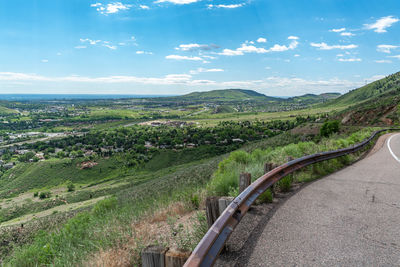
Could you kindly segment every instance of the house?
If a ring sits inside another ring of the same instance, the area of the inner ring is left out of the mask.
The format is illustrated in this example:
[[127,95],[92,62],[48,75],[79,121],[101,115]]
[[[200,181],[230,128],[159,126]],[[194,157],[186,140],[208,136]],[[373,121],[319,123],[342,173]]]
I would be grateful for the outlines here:
[[6,169],[12,169],[15,165],[15,163],[14,162],[10,162],[2,166]]

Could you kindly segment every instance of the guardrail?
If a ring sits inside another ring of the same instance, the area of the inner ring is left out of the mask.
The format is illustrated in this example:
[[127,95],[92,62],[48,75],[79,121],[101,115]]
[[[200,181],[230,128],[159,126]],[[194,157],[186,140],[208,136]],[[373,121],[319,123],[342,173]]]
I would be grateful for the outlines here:
[[367,139],[360,143],[350,147],[333,151],[314,154],[293,160],[278,167],[265,174],[252,183],[249,187],[233,200],[208,231],[197,246],[185,264],[184,267],[201,266],[212,266],[220,253],[224,245],[231,234],[251,206],[258,197],[270,187],[284,177],[302,168],[315,163],[335,158],[359,151],[365,147],[379,134],[386,131],[394,131],[399,129],[383,129],[375,132]]

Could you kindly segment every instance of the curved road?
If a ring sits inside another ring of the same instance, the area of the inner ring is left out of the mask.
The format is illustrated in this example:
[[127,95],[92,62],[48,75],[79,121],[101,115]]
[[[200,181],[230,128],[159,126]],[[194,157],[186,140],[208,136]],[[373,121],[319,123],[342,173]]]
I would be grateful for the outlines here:
[[378,142],[375,152],[364,159],[340,171],[315,182],[301,190],[286,201],[276,212],[267,224],[257,242],[255,248],[248,259],[240,266],[297,266],[400,266],[400,134],[389,134],[382,137]]

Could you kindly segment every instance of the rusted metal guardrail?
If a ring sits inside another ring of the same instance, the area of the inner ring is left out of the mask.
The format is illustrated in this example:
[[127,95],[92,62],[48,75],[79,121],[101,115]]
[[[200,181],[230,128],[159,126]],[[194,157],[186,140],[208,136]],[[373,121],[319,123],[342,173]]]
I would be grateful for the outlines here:
[[234,199],[208,231],[202,239],[186,262],[184,266],[188,267],[197,266],[212,266],[230,235],[251,206],[258,197],[270,187],[284,177],[302,168],[315,163],[335,158],[359,151],[365,147],[379,134],[386,131],[394,131],[399,129],[383,129],[375,132],[367,139],[360,143],[350,147],[333,151],[314,154],[293,160],[278,167],[272,170],[259,178],[243,191],[239,196]]

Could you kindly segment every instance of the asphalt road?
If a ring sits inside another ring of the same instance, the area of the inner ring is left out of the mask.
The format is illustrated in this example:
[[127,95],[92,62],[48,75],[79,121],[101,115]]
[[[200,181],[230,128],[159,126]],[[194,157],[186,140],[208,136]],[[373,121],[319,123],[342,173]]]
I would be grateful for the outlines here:
[[381,138],[374,152],[364,159],[340,171],[308,185],[290,198],[279,208],[267,224],[258,238],[251,254],[241,265],[246,266],[400,266],[400,134],[389,134]]

